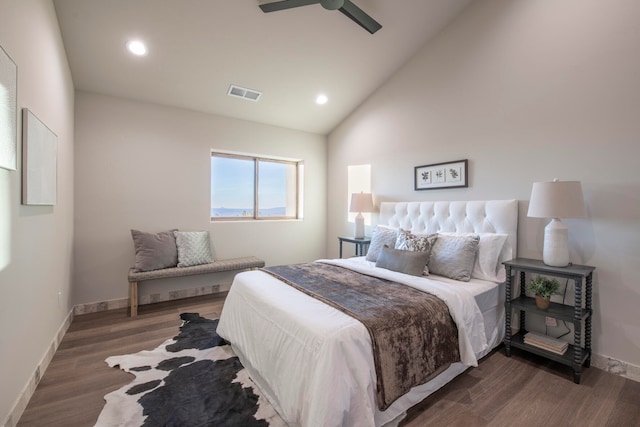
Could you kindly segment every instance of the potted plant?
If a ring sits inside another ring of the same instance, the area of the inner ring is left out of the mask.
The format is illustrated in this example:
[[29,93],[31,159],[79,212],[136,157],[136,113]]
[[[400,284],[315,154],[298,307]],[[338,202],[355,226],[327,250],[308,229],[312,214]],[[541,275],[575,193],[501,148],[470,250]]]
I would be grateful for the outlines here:
[[559,293],[558,290],[560,286],[559,282],[555,279],[551,279],[541,276],[537,276],[536,278],[532,279],[527,289],[536,295],[536,305],[539,310],[547,310],[549,306],[551,296]]

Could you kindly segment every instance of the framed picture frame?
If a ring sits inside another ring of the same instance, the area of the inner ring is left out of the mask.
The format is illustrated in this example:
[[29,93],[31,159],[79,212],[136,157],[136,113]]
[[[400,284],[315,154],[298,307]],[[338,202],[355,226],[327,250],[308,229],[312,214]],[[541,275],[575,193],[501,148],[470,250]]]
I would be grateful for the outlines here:
[[23,107],[22,113],[23,135],[23,145],[22,170],[23,174],[22,203],[26,205],[55,205],[57,201],[57,136],[28,109]]
[[427,190],[447,188],[461,188],[468,187],[468,159],[464,159],[455,161],[418,166],[414,167],[414,190]]
[[17,169],[17,67],[11,58],[4,49],[0,45],[0,167],[12,171]]

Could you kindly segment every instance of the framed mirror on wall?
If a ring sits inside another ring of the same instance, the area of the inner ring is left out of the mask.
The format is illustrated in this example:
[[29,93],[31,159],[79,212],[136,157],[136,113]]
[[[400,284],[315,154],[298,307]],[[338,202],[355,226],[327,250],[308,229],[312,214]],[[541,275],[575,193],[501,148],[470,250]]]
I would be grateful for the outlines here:
[[57,136],[28,109],[24,107],[22,111],[23,137],[23,186],[22,203],[26,205],[55,205],[57,200]]
[[4,49],[0,46],[0,167],[9,170],[17,170],[17,67],[11,58]]

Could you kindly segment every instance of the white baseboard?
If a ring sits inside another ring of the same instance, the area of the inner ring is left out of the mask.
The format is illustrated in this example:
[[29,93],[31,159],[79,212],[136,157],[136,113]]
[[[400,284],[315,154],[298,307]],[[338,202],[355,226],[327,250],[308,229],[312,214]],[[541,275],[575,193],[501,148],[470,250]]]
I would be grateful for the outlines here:
[[18,397],[9,414],[2,424],[3,427],[15,427],[27,406],[42,376],[48,367],[65,334],[69,327],[74,317],[74,311],[72,308],[61,325],[46,352],[40,361],[34,372]]
[[591,366],[598,368],[610,373],[630,379],[635,381],[640,382],[640,366],[625,362],[606,356],[593,353]]
[[[205,295],[213,294],[225,291],[230,288],[230,284],[217,284],[214,285],[168,292],[153,294],[139,296],[138,304],[143,305]],[[81,304],[74,306],[74,314],[79,315],[129,307],[129,298],[122,298],[107,301]]]
[[[121,308],[125,308],[129,306],[129,298],[123,298],[106,301],[76,305],[69,313],[62,324],[48,349],[22,391],[15,403],[11,411],[0,427],[15,427],[18,421],[22,415],[40,380],[50,363],[57,349],[73,319],[77,315],[92,313]],[[230,288],[230,284],[218,284],[215,285],[157,294],[144,295],[139,300],[140,305],[174,300],[204,295],[213,294],[226,291]]]

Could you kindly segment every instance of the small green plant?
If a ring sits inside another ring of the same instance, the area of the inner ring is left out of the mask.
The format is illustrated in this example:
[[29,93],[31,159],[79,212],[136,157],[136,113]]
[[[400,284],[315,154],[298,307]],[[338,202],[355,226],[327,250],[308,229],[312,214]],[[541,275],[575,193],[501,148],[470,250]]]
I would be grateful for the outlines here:
[[541,276],[537,276],[536,278],[532,279],[528,286],[528,290],[532,292],[536,295],[541,297],[545,299],[549,299],[552,295],[559,294],[558,289],[559,291],[560,286],[559,282],[555,279],[549,279],[545,277]]

